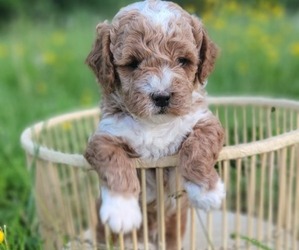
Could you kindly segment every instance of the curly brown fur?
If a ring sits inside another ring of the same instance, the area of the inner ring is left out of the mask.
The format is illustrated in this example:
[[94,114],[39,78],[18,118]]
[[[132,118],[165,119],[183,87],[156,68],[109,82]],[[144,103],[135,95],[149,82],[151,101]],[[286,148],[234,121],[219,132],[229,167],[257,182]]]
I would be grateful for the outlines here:
[[130,194],[138,195],[140,191],[140,186],[135,166],[135,162],[134,158],[138,157],[132,148],[120,138],[110,136],[106,135],[94,135],[88,145],[84,156],[90,164],[97,172],[103,184],[108,186],[113,192],[121,193],[125,195],[129,193]]
[[224,131],[222,126],[217,118],[213,116],[210,116],[209,119],[204,120],[197,123],[191,132],[183,143],[179,153],[179,167],[183,177],[184,177],[188,180],[203,186],[208,190],[214,189],[218,179],[220,178],[214,167],[218,158],[219,153],[222,148],[224,140]]
[[[128,6],[120,11],[113,19],[111,23],[105,22],[98,25],[96,41],[86,61],[95,74],[103,90],[101,105],[102,117],[98,128],[88,145],[85,156],[103,181],[105,198],[105,210],[100,212],[105,221],[117,231],[134,228],[140,221],[132,215],[119,215],[117,223],[111,222],[109,214],[113,207],[109,206],[114,202],[130,207],[137,213],[136,200],[140,191],[139,179],[135,167],[135,159],[156,160],[162,157],[179,153],[179,168],[185,181],[191,182],[191,190],[195,190],[193,184],[206,194],[210,192],[214,199],[220,200],[222,187],[219,183],[219,177],[214,167],[223,142],[223,130],[219,122],[208,110],[204,89],[208,75],[212,72],[219,48],[211,41],[199,19],[190,15],[174,3],[149,0]],[[157,230],[156,185],[155,174],[147,171],[147,188],[152,198],[148,202],[149,231],[152,241],[156,241],[154,235]],[[176,217],[173,200],[167,198],[165,202],[166,233],[167,249],[175,248],[176,238]],[[182,198],[181,232],[183,236],[186,227],[187,195]],[[164,181],[166,195],[175,190],[173,175],[169,171]],[[162,106],[154,99],[156,95],[168,98]],[[128,226],[127,216],[132,216],[136,223]],[[138,235],[142,234],[141,228]]]

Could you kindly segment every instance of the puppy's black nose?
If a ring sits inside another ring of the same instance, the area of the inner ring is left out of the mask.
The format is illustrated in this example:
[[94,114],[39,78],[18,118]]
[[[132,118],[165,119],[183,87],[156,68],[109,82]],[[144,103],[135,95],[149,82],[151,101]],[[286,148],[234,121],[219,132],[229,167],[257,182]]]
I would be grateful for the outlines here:
[[152,100],[153,100],[155,105],[158,107],[165,107],[169,105],[170,95],[168,94],[153,94],[152,96]]

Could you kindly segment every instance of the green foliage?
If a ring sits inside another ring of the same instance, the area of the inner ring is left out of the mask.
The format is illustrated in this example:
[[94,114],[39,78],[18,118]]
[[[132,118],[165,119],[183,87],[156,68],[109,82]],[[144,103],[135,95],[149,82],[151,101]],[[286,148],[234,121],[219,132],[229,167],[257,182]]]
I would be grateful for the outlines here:
[[255,239],[250,238],[242,235],[232,234],[231,237],[233,239],[240,238],[246,242],[256,247],[258,248],[256,249],[267,250],[271,250],[271,248],[265,245],[259,241]]
[[5,0],[0,0],[0,21],[5,20],[10,17],[14,14],[15,14],[22,8],[23,4],[22,5],[22,0],[9,0],[11,1]]
[[38,238],[33,202],[30,197],[31,183],[31,178],[25,166],[24,154],[19,143],[19,137],[23,129],[35,121],[46,118],[50,114],[96,105],[98,98],[98,90],[94,78],[84,63],[85,58],[92,45],[94,34],[94,28],[98,20],[83,13],[71,15],[66,23],[60,23],[59,27],[56,23],[51,22],[38,25],[26,19],[12,24],[8,32],[1,34],[0,49],[0,103],[1,107],[0,116],[0,164],[1,168],[0,181],[0,225],[7,225],[10,238],[11,249],[39,249],[40,242]]
[[129,0],[87,0],[83,1],[79,0],[26,0],[27,1],[19,0],[0,0],[0,24],[5,25],[7,21],[17,17],[27,16],[38,21],[47,19],[53,16],[57,17],[61,14],[65,15],[77,9],[82,9],[90,11],[100,16],[107,18],[114,14],[118,9],[135,1]]
[[[118,9],[130,3],[135,2],[134,0],[87,0],[83,1],[79,0],[25,0],[27,1],[19,0],[0,0],[0,23],[5,24],[9,20],[15,17],[24,16],[40,20],[50,17],[59,13],[67,14],[71,12],[76,8],[89,10],[103,17],[107,18],[114,14]],[[187,0],[175,0],[173,1],[183,6],[193,6],[196,10],[205,11],[212,9],[218,9],[223,7],[228,4],[232,0],[205,0],[201,1]],[[244,0],[239,0],[238,3],[245,4],[252,7],[258,7],[266,2],[272,5],[276,5],[279,3],[283,4],[287,9],[293,11],[299,9],[299,2],[296,0],[283,0],[285,1],[273,0],[268,1],[262,0],[252,0],[248,1]]]
[[235,91],[250,94],[290,96],[296,99],[299,95],[299,80],[295,69],[299,67],[299,43],[298,16],[288,16],[284,8],[279,5],[272,5],[265,3],[257,9],[247,7],[232,1],[223,8],[211,11],[204,12],[201,16],[208,30],[210,35],[219,46],[221,50],[220,57],[217,63],[215,72],[209,79],[208,90],[214,91],[218,94],[231,94],[232,86]]

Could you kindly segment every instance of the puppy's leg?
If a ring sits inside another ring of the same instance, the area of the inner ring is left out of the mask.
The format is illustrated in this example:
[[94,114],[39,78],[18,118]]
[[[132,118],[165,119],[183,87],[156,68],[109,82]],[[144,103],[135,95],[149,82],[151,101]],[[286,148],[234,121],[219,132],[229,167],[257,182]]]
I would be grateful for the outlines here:
[[181,235],[177,235],[177,217],[176,213],[175,213],[168,217],[165,223],[166,223],[166,249],[169,250],[177,250],[177,238],[180,237],[181,239],[182,240],[185,234],[186,229],[187,217],[187,206],[183,206],[185,207],[182,207],[181,212],[180,223],[181,227],[180,229]]
[[[101,244],[101,245],[106,243],[105,227],[103,223],[101,222],[100,215],[101,214],[97,213],[97,217],[96,232],[96,236],[97,242]],[[109,243],[112,243],[113,245],[117,243],[118,237],[116,234],[112,233],[111,234],[109,239]],[[100,210],[102,203],[101,199],[99,198],[96,203],[96,211],[100,211]]]
[[224,133],[223,129],[217,118],[210,114],[207,118],[197,123],[190,134],[183,143],[179,155],[179,167],[183,177],[186,179],[185,188],[188,194],[190,202],[195,206],[205,210],[208,210],[212,208],[217,208],[221,205],[221,201],[225,196],[224,186],[217,173],[214,167],[216,163],[219,153],[223,145]]
[[136,171],[134,158],[138,157],[133,150],[120,138],[102,134],[97,134],[92,137],[85,152],[85,158],[97,172],[102,182],[101,192],[102,204],[99,212],[101,220],[105,225],[107,223],[113,232],[117,233],[121,232],[126,233],[140,226],[142,218],[138,202],[138,197],[140,190],[139,182]]
[[[165,211],[166,216],[165,221],[165,229],[166,249],[169,250],[177,250],[177,238],[180,237],[182,241],[185,234],[186,229],[187,217],[187,206],[182,206],[181,212],[180,223],[181,226],[180,231],[181,235],[177,235],[177,216],[175,212],[170,213],[172,214],[167,214],[167,211]],[[157,213],[156,208],[153,210],[148,211],[147,215],[148,219],[148,227],[150,244],[152,244],[156,245],[156,248],[159,249],[157,239],[158,241],[158,228]],[[141,229],[140,231],[140,238],[141,240],[143,236],[143,232]]]
[[[104,249],[109,248],[106,244],[105,226],[101,221],[100,215],[98,212],[97,216],[96,233],[96,238],[99,245],[99,249]],[[108,237],[109,245],[113,250],[113,246],[117,246],[119,243],[119,235],[115,233],[111,232],[110,231],[109,239]],[[134,249],[134,246],[132,238],[132,234],[129,233],[124,235],[124,239],[125,249]],[[143,237],[141,237],[141,229],[137,231],[138,237],[138,241],[137,246],[138,250],[142,250],[146,248],[144,248]],[[96,206],[96,210],[99,211],[102,205],[102,200],[99,198],[97,201]],[[149,243],[148,249],[151,250],[157,250],[155,246],[155,245],[150,242]]]

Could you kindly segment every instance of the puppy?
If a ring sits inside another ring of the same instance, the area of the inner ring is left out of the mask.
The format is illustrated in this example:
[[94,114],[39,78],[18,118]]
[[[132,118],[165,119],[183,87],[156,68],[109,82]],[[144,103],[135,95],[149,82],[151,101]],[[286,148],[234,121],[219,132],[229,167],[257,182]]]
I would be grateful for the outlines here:
[[[127,233],[134,229],[138,229],[143,222],[139,203],[140,183],[136,169],[136,158],[143,160],[156,160],[163,157],[178,154],[179,158],[177,165],[189,200],[193,206],[206,210],[219,207],[225,195],[224,187],[214,167],[223,144],[223,129],[218,120],[208,109],[204,89],[208,75],[212,72],[217,54],[217,47],[209,38],[198,18],[189,14],[176,4],[157,0],[149,0],[129,5],[119,11],[110,24],[108,22],[100,23],[97,27],[97,37],[93,48],[86,61],[95,74],[102,88],[101,119],[95,134],[90,139],[85,154],[85,158],[97,172],[101,181],[101,201],[99,214],[101,221],[109,226],[114,233]],[[147,178],[149,236],[155,243],[156,215],[150,208],[155,199],[155,174],[148,169]],[[175,202],[166,202],[166,239],[167,249],[171,249],[175,246],[176,238],[174,231],[176,220],[175,211]],[[169,170],[164,176],[165,192],[172,192],[175,180],[173,171]],[[182,202],[182,237],[184,233],[188,202]],[[100,224],[99,231],[104,232]]]

